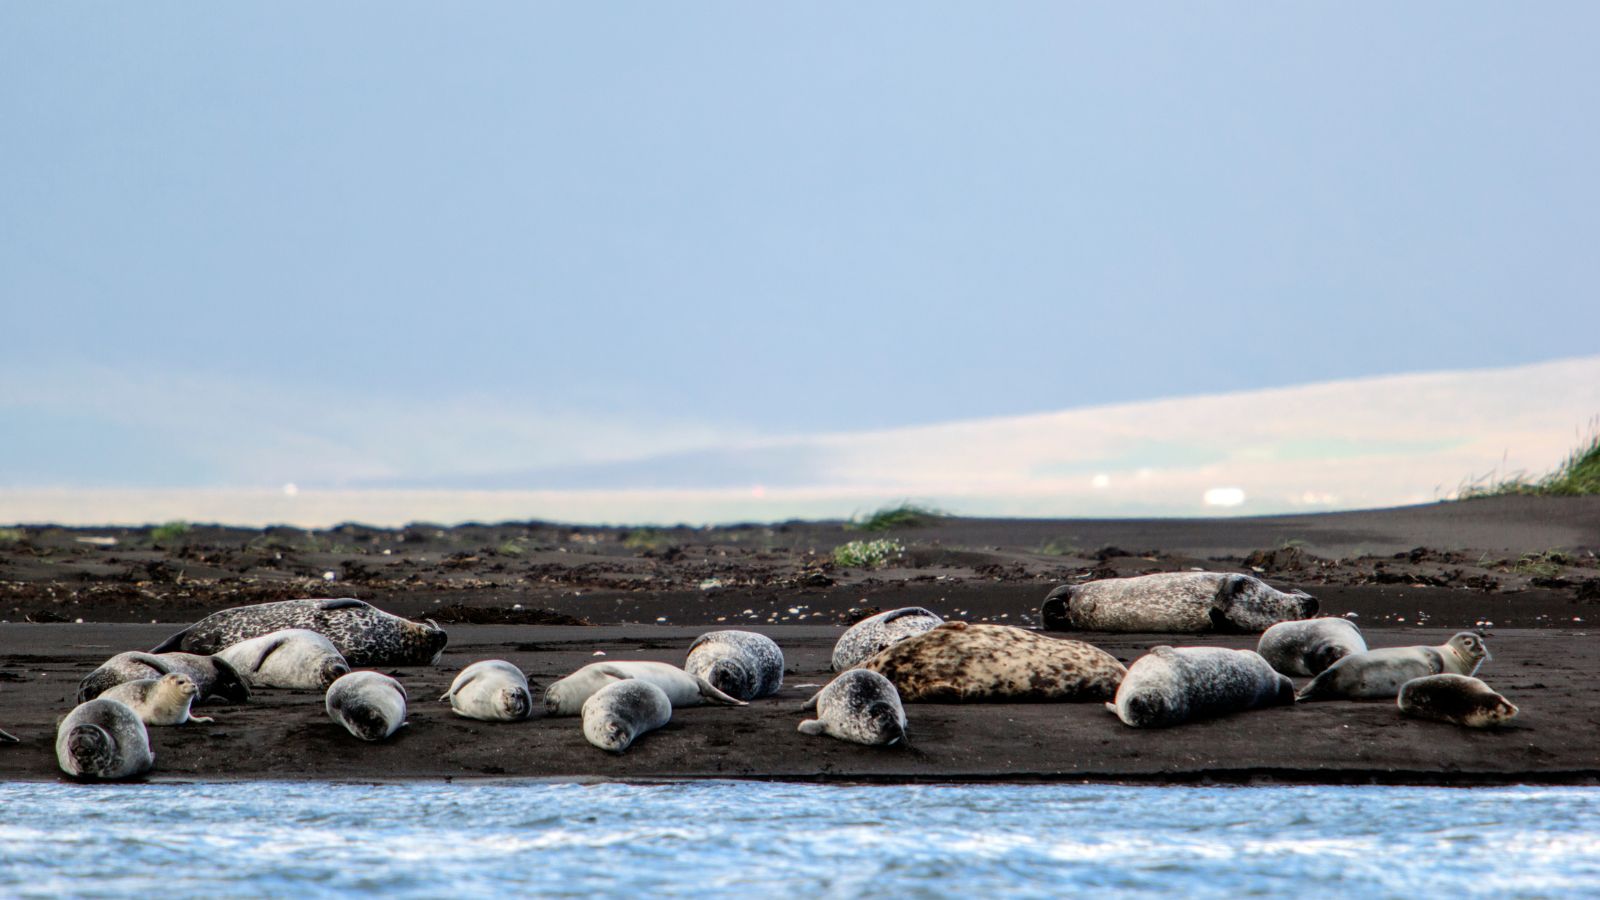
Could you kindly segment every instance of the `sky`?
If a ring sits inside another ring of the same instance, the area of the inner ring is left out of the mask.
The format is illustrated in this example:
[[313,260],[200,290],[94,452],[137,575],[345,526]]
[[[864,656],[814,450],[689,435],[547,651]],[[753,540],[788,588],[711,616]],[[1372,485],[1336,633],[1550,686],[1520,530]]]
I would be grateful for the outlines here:
[[[570,470],[735,446],[1424,372],[1494,370],[1599,353],[1600,61],[1591,50],[1600,10],[1591,4],[1220,5],[846,4],[99,5],[0,5],[0,520],[7,489],[497,486],[497,473]],[[1584,421],[1550,423],[1565,439]]]

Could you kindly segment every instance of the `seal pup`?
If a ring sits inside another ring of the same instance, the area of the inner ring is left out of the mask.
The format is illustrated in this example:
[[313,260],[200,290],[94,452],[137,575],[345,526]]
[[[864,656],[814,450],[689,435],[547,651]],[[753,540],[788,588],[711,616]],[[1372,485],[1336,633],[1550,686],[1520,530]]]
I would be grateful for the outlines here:
[[552,716],[568,716],[580,714],[584,703],[589,697],[613,681],[629,679],[646,680],[662,689],[675,708],[708,704],[744,706],[745,702],[728,695],[707,682],[667,663],[644,661],[614,661],[586,665],[574,673],[549,685],[543,700],[547,713]]
[[1409,680],[1401,686],[1397,699],[1398,708],[1404,715],[1441,721],[1472,728],[1489,728],[1503,724],[1518,714],[1519,708],[1476,677],[1454,674],[1439,674]]
[[182,650],[197,653],[214,653],[236,643],[284,629],[297,628],[312,630],[328,638],[351,667],[425,665],[435,664],[447,643],[447,633],[433,622],[416,622],[384,612],[357,598],[291,600],[229,608],[213,614],[168,638],[151,652]]
[[518,721],[529,717],[533,709],[533,702],[528,680],[519,668],[504,660],[485,660],[471,664],[460,672],[440,700],[449,700],[455,713],[464,717],[486,721]]
[[382,740],[392,734],[405,723],[407,708],[407,695],[403,686],[393,678],[374,671],[357,671],[341,676],[328,688],[325,699],[325,707],[328,714],[357,738],[368,741]]
[[350,671],[350,666],[330,640],[317,632],[305,629],[284,629],[236,643],[217,652],[214,656],[228,662],[251,686],[312,691],[323,691],[335,680]]
[[1107,579],[1058,587],[1049,594],[1039,609],[1045,630],[1077,630],[1123,632],[1206,632],[1259,633],[1277,622],[1309,618],[1318,611],[1318,602],[1304,591],[1281,592],[1250,575],[1206,572],[1180,572]]
[[906,638],[880,651],[860,666],[884,675],[894,684],[903,702],[1050,702],[1109,700],[1114,696],[1126,670],[1112,655],[1084,642],[1046,637],[1014,626],[949,622],[925,633]]
[[583,733],[591,744],[601,749],[616,753],[626,751],[637,737],[666,725],[671,719],[673,704],[662,689],[650,681],[635,678],[609,683],[583,701],[581,712]]
[[76,778],[108,780],[126,778],[145,773],[153,767],[154,759],[146,727],[136,712],[122,701],[97,697],[79,705],[64,718],[58,727],[55,747],[58,764],[64,773]]
[[782,687],[784,664],[783,652],[771,638],[758,633],[735,630],[708,632],[696,639],[689,649],[684,668],[691,676],[703,679],[729,696],[748,701],[776,693]]
[[818,717],[801,721],[797,730],[808,735],[825,735],[846,741],[873,746],[906,745],[907,721],[899,694],[893,683],[877,672],[864,669],[851,669],[841,674],[811,697],[802,708],[816,711]]
[[212,723],[214,718],[191,716],[191,705],[200,689],[188,676],[173,672],[157,679],[142,679],[120,684],[101,694],[101,698],[116,700],[127,704],[139,717],[146,726],[175,726],[189,722]]
[[944,623],[943,618],[927,609],[919,607],[908,607],[880,613],[864,619],[849,628],[836,642],[831,661],[833,670],[838,673],[855,667],[887,647],[903,639],[926,632]]
[[246,702],[251,697],[247,683],[229,663],[217,657],[177,652],[155,654],[140,652],[124,652],[113,656],[80,682],[77,698],[80,703],[93,699],[116,685],[135,680],[158,678],[175,673],[188,676],[200,689],[199,704],[209,700],[221,700],[227,702]]
[[1105,705],[1125,724],[1137,728],[1166,727],[1204,718],[1294,702],[1294,686],[1290,679],[1277,671],[1256,651],[1219,648],[1157,646],[1130,666],[1113,700]]
[[1436,674],[1473,675],[1490,656],[1483,638],[1470,632],[1459,632],[1442,646],[1418,646],[1377,649],[1344,657],[1315,677],[1296,697],[1302,701],[1341,699],[1395,699],[1406,681]]
[[1277,671],[1289,676],[1316,676],[1340,659],[1351,654],[1366,652],[1368,648],[1358,628],[1347,619],[1326,617],[1278,623],[1267,629],[1258,642],[1257,652]]

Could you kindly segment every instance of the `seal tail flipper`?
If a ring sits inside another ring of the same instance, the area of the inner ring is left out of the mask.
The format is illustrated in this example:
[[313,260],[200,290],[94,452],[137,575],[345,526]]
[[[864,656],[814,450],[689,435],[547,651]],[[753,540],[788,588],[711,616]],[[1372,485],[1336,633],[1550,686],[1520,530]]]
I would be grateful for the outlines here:
[[194,723],[211,724],[215,722],[214,717],[199,717],[190,715],[187,720],[188,723]]
[[1114,702],[1105,702],[1104,705],[1107,711],[1115,715],[1119,715],[1117,707]]
[[819,689],[802,705],[801,710],[812,710],[817,708],[822,689]]
[[183,641],[193,629],[192,625],[170,636],[149,652],[153,654],[181,651]]
[[701,698],[709,702],[721,705],[734,706],[747,706],[746,702],[731,696],[720,690],[700,676],[693,676],[699,688]]
[[318,609],[322,611],[329,611],[348,608],[362,608],[370,605],[365,601],[354,598],[337,598],[321,600],[318,604]]
[[810,719],[799,722],[798,731],[804,734],[811,735],[820,735],[825,733],[825,727],[821,721],[816,719]]
[[13,743],[21,743],[20,739],[3,730],[0,730],[0,742]]
[[457,692],[478,679],[479,675],[475,674],[457,685],[453,683],[448,691],[439,698],[441,702],[452,698]]
[[1320,674],[1293,696],[1296,702],[1305,702],[1323,699],[1324,685],[1325,681],[1324,676]]

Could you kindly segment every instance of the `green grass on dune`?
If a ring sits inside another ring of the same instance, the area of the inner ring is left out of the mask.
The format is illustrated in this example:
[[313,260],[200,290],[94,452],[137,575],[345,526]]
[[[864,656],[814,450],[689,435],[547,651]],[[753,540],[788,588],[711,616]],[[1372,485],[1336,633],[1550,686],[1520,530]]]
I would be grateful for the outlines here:
[[1465,499],[1492,496],[1519,495],[1568,496],[1600,494],[1600,429],[1596,431],[1592,436],[1569,455],[1567,459],[1553,471],[1541,478],[1530,480],[1520,474],[1496,481],[1469,483],[1460,488],[1459,497]]
[[858,517],[847,524],[846,529],[871,532],[884,531],[899,528],[921,527],[932,524],[949,515],[941,510],[909,503],[902,503],[896,506],[882,508],[863,519]]

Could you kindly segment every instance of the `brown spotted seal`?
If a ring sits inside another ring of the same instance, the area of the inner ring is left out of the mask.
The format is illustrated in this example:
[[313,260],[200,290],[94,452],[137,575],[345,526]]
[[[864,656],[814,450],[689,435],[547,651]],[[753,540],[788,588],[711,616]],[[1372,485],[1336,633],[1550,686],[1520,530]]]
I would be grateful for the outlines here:
[[101,694],[102,698],[121,701],[131,707],[146,726],[169,726],[190,723],[211,723],[215,720],[208,717],[199,717],[191,715],[191,704],[199,692],[198,686],[187,676],[172,672],[157,679],[141,679],[120,684]]
[[893,683],[904,702],[1043,702],[1102,701],[1112,699],[1126,671],[1123,665],[1106,652],[1084,642],[1052,638],[1012,626],[951,622],[888,646],[860,666],[879,673]]
[[174,635],[151,652],[185,650],[194,653],[216,653],[231,645],[285,629],[306,629],[325,636],[334,645],[350,667],[429,665],[435,662],[448,642],[445,630],[430,622],[415,622],[380,610],[364,601],[352,598],[291,600],[230,608],[213,614]]
[[1097,580],[1076,585],[1064,585],[1052,591],[1041,605],[1041,619],[1046,630],[1080,630],[1118,632],[1197,633],[1258,633],[1279,622],[1309,618],[1319,610],[1316,599],[1301,591],[1281,592],[1250,575],[1207,572],[1179,572]]
[[77,699],[81,703],[95,698],[117,685],[136,680],[158,678],[168,674],[184,674],[201,689],[196,704],[216,699],[226,702],[245,702],[251,697],[247,684],[241,675],[225,660],[219,657],[177,652],[155,654],[139,652],[124,652],[113,656],[80,682]]

